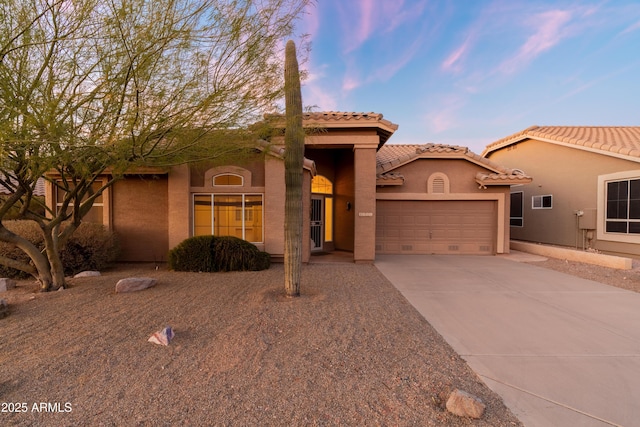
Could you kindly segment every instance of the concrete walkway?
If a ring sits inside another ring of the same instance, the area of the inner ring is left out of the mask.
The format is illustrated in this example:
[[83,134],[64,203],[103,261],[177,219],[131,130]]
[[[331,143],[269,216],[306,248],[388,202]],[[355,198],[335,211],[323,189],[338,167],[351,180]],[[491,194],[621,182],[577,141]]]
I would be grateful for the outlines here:
[[511,260],[507,257],[462,256],[378,255],[374,264],[465,360],[487,385],[500,395],[511,410],[527,427],[572,426],[640,426],[640,294]]

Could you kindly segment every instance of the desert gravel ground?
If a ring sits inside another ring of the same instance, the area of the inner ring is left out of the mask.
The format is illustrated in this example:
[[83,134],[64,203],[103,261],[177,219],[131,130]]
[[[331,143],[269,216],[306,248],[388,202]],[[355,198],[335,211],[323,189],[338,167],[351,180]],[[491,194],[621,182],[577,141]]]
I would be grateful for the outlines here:
[[[291,300],[283,296],[283,266],[276,264],[265,272],[211,273],[173,273],[150,265],[120,265],[94,278],[71,279],[69,289],[45,294],[37,293],[33,281],[22,281],[17,288],[0,294],[10,304],[11,314],[0,321],[0,425],[95,426],[171,426],[180,425],[279,426],[368,426],[521,426],[497,395],[488,389],[434,329],[372,265],[312,264],[303,267],[302,296]],[[444,410],[446,396],[457,387],[478,396],[488,406],[481,420],[455,417]],[[116,280],[134,276],[157,277],[157,286],[137,293],[114,294]],[[170,324],[177,335],[167,348],[147,342],[150,335]]]
[[616,269],[590,264],[553,258],[549,258],[544,261],[532,262],[531,264],[555,270],[590,280],[640,293],[640,261],[633,259],[633,268],[629,270],[624,270]]

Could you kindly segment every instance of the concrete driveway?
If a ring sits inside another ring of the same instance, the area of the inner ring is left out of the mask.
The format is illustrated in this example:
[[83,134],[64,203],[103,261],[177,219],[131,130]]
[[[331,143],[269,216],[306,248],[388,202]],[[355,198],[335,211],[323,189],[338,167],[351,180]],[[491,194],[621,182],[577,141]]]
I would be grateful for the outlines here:
[[640,426],[640,294],[523,263],[515,262],[506,257],[476,256],[462,256],[378,255],[374,264],[465,360],[489,387],[502,396],[505,403],[527,427],[572,426]]

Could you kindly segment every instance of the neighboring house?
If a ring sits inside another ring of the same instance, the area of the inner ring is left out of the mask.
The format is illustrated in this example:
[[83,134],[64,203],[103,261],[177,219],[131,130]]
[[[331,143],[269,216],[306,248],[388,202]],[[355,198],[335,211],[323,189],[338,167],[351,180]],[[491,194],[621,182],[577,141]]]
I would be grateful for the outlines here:
[[524,169],[536,178],[533,183],[511,188],[511,235],[513,239],[587,249],[595,249],[606,253],[640,256],[640,127],[600,127],[534,126],[488,145],[482,155],[501,164],[515,165]]
[[[432,145],[417,146],[385,145],[399,126],[374,113],[317,112],[304,114],[304,126],[320,129],[305,139],[305,175],[304,212],[303,260],[307,262],[312,254],[337,250],[351,252],[354,262],[373,262],[377,253],[460,253],[491,254],[509,252],[509,185],[531,182],[530,178],[518,171],[507,170],[463,148]],[[155,170],[137,171],[107,190],[95,205],[94,219],[112,228],[120,236],[123,261],[166,261],[167,252],[188,237],[201,234],[234,235],[245,239],[271,254],[274,260],[282,259],[284,252],[284,210],[285,188],[282,140],[276,139],[267,153],[240,163],[213,166],[204,164],[184,165],[165,171]],[[51,207],[55,202],[55,195],[50,187],[47,196]]]

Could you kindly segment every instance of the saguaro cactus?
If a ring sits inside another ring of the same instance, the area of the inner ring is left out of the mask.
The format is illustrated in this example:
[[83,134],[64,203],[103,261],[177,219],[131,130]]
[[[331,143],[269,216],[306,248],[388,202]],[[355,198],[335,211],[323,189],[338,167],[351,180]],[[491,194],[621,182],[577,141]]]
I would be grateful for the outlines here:
[[304,129],[302,123],[302,101],[299,70],[294,42],[290,40],[286,43],[285,58],[285,105],[286,109],[285,150],[285,182],[286,186],[285,203],[285,245],[284,256],[285,278],[285,291],[287,296],[299,296],[302,265],[303,196]]

